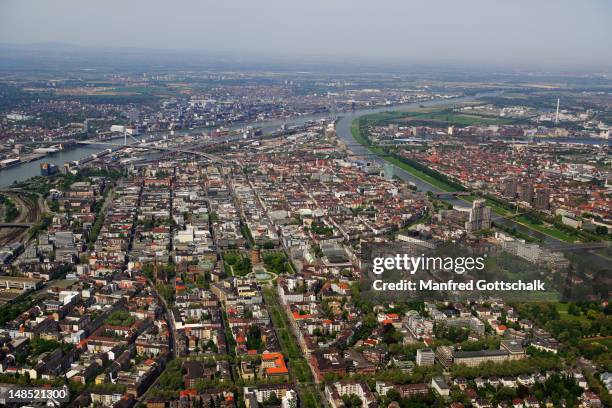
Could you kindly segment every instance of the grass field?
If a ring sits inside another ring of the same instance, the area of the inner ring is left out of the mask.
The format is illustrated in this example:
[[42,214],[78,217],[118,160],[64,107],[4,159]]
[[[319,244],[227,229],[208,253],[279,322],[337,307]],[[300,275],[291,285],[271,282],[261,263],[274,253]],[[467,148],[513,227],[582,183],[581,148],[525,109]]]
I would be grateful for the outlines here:
[[388,111],[386,112],[382,112],[370,114],[366,115],[362,117],[365,122],[370,123],[378,123],[394,121],[399,120],[412,113],[407,112],[397,111]]
[[583,315],[579,316],[575,316],[568,313],[569,305],[569,303],[556,303],[555,307],[560,316],[560,319],[566,321],[579,321],[585,320],[586,322],[587,318]]
[[[276,329],[281,347],[288,358],[293,359],[301,357],[299,348],[293,339],[285,322],[283,315],[283,311],[277,306],[273,306],[272,304],[268,303],[273,323]],[[266,297],[267,300],[271,298]]]
[[351,133],[354,139],[360,144],[366,147],[374,153],[381,155],[385,154],[382,148],[370,145],[369,140],[364,137],[361,132],[359,126],[359,118],[353,121],[351,128]]
[[309,382],[312,378],[310,368],[307,363],[304,359],[295,359],[290,362],[290,367],[294,374],[294,375],[298,382],[303,383]]
[[410,113],[398,121],[407,123],[411,121],[427,121],[434,122],[445,125],[450,125],[467,126],[483,124],[487,125],[492,124],[500,125],[513,123],[512,119],[502,118],[493,118],[476,115],[460,114],[454,112],[440,111],[433,111],[435,112],[415,113]]
[[403,162],[394,157],[389,156],[385,156],[384,159],[389,162],[406,171],[416,177],[444,191],[455,191],[456,189],[440,180],[430,176],[415,168],[406,163]]
[[586,339],[582,340],[582,343],[598,343],[606,347],[607,347],[608,351],[612,350],[612,337],[608,337],[606,338],[598,338]]
[[360,144],[368,148],[372,152],[382,157],[387,161],[408,172],[414,176],[444,191],[455,191],[456,189],[449,185],[428,175],[413,167],[391,156],[385,154],[381,148],[369,145],[368,140],[362,135],[358,125],[358,119],[353,122],[351,128],[351,132],[354,139]]
[[539,224],[535,224],[531,222],[526,218],[522,216],[518,216],[520,217],[513,218],[513,220],[532,229],[566,242],[574,242],[578,239],[564,232],[553,227],[548,227],[544,225]]
[[320,408],[321,405],[317,396],[317,392],[314,386],[301,386],[301,398],[303,403],[306,408]]
[[473,114],[456,113],[449,110],[453,105],[447,105],[442,107],[438,106],[413,109],[405,111],[393,111],[381,112],[367,115],[362,118],[368,123],[382,125],[392,123],[396,123],[406,125],[412,122],[431,122],[432,124],[466,126],[477,125],[481,124],[486,125],[498,124],[496,125],[510,124],[514,122],[511,118],[496,118]]

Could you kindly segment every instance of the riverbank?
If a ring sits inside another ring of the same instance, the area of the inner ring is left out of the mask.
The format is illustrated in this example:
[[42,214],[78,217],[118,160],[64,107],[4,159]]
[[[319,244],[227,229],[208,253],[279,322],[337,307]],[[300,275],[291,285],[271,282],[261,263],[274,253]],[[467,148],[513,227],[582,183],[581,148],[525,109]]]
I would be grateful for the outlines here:
[[[456,186],[452,186],[444,181],[429,175],[401,160],[394,155],[390,155],[381,148],[376,146],[372,146],[368,137],[362,133],[360,122],[361,116],[353,119],[350,130],[354,140],[373,154],[383,160],[396,166],[429,185],[443,191],[457,191]],[[492,210],[497,216],[554,239],[568,243],[573,243],[577,241],[578,237],[569,234],[556,228],[541,224],[537,224],[530,222],[526,218],[519,216],[515,218],[512,212],[483,196]],[[477,198],[482,198],[472,195],[468,196],[458,197],[458,199],[467,203],[471,203]]]
[[371,152],[377,155],[384,160],[397,166],[408,172],[423,181],[444,191],[455,191],[453,187],[446,183],[433,177],[428,175],[393,156],[388,154],[380,147],[372,146],[369,140],[361,133],[359,118],[354,120],[351,126],[351,133],[354,139],[360,144],[365,147]]

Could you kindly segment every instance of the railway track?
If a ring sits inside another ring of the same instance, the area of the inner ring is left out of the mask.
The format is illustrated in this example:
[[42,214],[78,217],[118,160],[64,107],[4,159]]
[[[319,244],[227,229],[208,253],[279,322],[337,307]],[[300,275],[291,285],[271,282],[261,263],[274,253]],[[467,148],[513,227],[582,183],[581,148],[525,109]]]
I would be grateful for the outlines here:
[[[32,224],[38,221],[41,215],[40,200],[25,192],[12,191],[3,193],[13,199],[19,210],[19,214],[16,219],[11,222],[15,224],[25,224],[30,223]],[[5,228],[0,228],[0,246],[16,242],[20,242],[24,243],[27,240],[29,228],[17,227],[7,227]]]

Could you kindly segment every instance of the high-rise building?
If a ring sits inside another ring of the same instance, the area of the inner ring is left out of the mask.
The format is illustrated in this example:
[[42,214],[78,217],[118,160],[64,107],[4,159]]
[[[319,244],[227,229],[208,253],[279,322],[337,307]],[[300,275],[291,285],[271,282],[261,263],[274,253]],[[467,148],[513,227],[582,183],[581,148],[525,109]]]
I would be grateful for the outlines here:
[[518,192],[520,200],[527,203],[531,205],[533,202],[534,192],[534,188],[532,184],[530,183],[524,182],[526,183],[521,183],[518,187]]
[[431,349],[418,349],[416,355],[416,364],[419,366],[429,366],[434,365],[435,361],[435,354],[433,350]]
[[517,179],[513,177],[509,177],[511,178],[506,178],[503,183],[503,195],[508,198],[513,199],[516,197],[517,193],[517,188],[518,186]]
[[469,219],[466,223],[466,228],[467,232],[473,232],[484,229],[489,229],[491,226],[491,208],[486,206],[486,201],[483,199],[478,199],[473,202],[472,208],[470,212]]
[[394,177],[394,165],[390,163],[386,162],[385,162],[383,166],[384,175],[387,180],[392,180]]
[[438,346],[435,353],[437,359],[442,366],[446,367],[450,367],[453,363],[453,350],[451,347],[447,346]]
[[550,189],[546,188],[539,188],[535,191],[535,195],[534,204],[535,208],[543,210],[548,210],[550,207]]

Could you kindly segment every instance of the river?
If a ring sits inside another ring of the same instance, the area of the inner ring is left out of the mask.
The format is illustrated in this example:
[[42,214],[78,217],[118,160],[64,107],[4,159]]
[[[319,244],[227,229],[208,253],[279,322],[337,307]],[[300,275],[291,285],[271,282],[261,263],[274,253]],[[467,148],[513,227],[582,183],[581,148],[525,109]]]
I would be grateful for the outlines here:
[[[495,95],[496,93],[485,94],[447,99],[441,99],[398,105],[356,110],[342,114],[336,125],[337,134],[350,148],[357,155],[369,156],[372,161],[382,165],[385,160],[372,156],[367,148],[358,144],[351,136],[351,125],[354,119],[364,115],[383,112],[392,110],[397,111],[412,109],[421,106],[434,106],[465,101],[488,95]],[[108,148],[107,146],[79,145],[28,163],[24,163],[0,170],[0,187],[8,187],[15,181],[20,182],[40,174],[40,163],[47,162],[61,166],[66,162],[82,159],[91,155],[102,151]],[[229,128],[234,130],[248,126],[259,127],[265,134],[278,129],[281,125],[300,125],[310,121],[329,117],[334,114],[326,113],[322,114],[306,115],[300,117],[284,120],[280,119],[260,122],[234,124]],[[517,228],[518,230],[541,240],[546,244],[558,245],[563,242],[553,237],[540,233],[499,215],[494,215],[493,220],[498,223]],[[441,192],[440,189],[395,166],[395,175],[402,179],[412,183],[421,191]],[[458,208],[468,209],[470,204],[460,199],[450,197],[443,200]],[[140,135],[139,138],[148,138],[152,135],[159,136],[170,136],[170,132],[164,131]],[[199,133],[199,129],[176,130],[175,135]],[[608,143],[608,141],[580,140],[573,139],[572,142],[587,143]],[[111,140],[115,142],[122,142],[124,137],[118,137]]]
[[[23,181],[40,174],[40,165],[46,162],[61,166],[67,162],[82,159],[106,150],[109,146],[79,145],[27,163],[23,163],[0,170],[0,187],[7,187],[14,183]],[[353,120],[358,117],[366,114],[377,113],[392,110],[404,110],[420,106],[433,106],[470,100],[480,96],[498,94],[494,92],[475,96],[436,100],[368,109],[362,109],[344,113],[337,125],[339,135],[351,148],[356,154],[367,154],[367,150],[354,142],[350,133],[350,127]],[[283,125],[301,125],[307,122],[330,117],[336,115],[332,113],[323,113],[307,115],[289,119],[278,119],[259,122],[233,124],[228,128],[235,130],[249,126],[261,128],[265,134],[279,129]],[[608,140],[584,139],[543,139],[544,142],[555,142],[597,144],[607,144]],[[411,176],[411,180],[420,189],[425,191],[429,190],[436,191],[434,187]],[[139,138],[149,138],[149,136],[170,136],[170,131],[162,131],[140,135]],[[174,135],[194,134],[202,131],[202,129],[185,129],[176,131]],[[397,169],[397,174],[402,178],[410,178],[409,174]],[[123,142],[123,137],[118,137],[109,140],[118,143]],[[466,203],[460,200],[455,200],[452,204],[460,206]]]
[[[40,175],[40,165],[45,162],[54,164],[60,167],[64,165],[64,163],[83,159],[93,154],[97,154],[109,148],[109,146],[97,145],[85,145],[81,144],[74,147],[69,147],[63,150],[29,162],[19,164],[0,170],[0,188],[8,187],[14,183],[24,181],[32,177]],[[330,117],[334,114],[320,114],[306,115],[294,118],[284,120],[278,119],[259,122],[245,123],[240,123],[229,126],[229,130],[236,130],[250,126],[261,128],[264,133],[269,133],[279,129],[283,125],[301,125],[307,122]],[[159,138],[166,136],[171,137],[170,131],[166,131],[153,132],[144,134],[137,136],[141,139],[145,138],[148,139],[152,136]],[[201,133],[205,129],[199,129],[188,129],[178,130],[173,133],[177,136],[180,135]],[[121,136],[106,140],[112,143],[123,143],[125,137]],[[135,142],[128,137],[128,145]],[[364,113],[368,113],[367,109]]]
[[[369,110],[356,111],[345,115],[337,122],[336,131],[338,135],[349,147],[351,151],[358,155],[365,155],[369,156],[370,160],[382,165],[384,160],[371,154],[367,148],[357,143],[353,138],[351,132],[351,126],[353,121],[357,118],[365,114],[378,113],[391,110],[405,110],[421,106],[434,106],[449,103],[455,103],[475,98],[473,97],[462,97],[449,100],[436,100],[425,102],[396,106],[391,108],[386,107]],[[553,246],[558,247],[567,243],[556,238],[539,232],[500,215],[493,214],[492,218],[495,223],[515,228],[520,231],[542,241],[545,246]],[[420,191],[442,192],[442,190],[422,180],[402,169],[394,165],[394,170],[396,175],[403,180],[413,183]],[[458,209],[466,209],[471,207],[471,203],[465,201],[454,197],[445,197],[441,199],[451,204]],[[601,140],[602,144],[609,142]],[[484,95],[475,95],[476,98]]]

